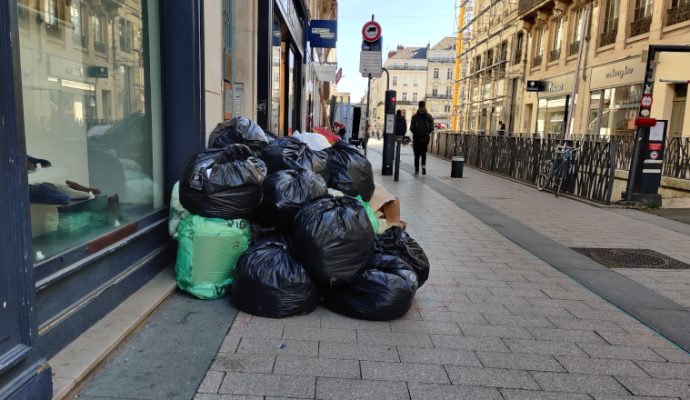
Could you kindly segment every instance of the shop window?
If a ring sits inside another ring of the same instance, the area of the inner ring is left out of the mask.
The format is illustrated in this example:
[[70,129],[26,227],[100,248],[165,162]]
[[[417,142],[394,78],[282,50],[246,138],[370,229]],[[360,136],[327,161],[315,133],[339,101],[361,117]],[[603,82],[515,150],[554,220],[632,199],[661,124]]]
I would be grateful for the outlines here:
[[574,21],[574,25],[571,31],[572,33],[568,50],[568,55],[574,55],[578,53],[581,42],[582,37],[584,28],[584,9],[579,9],[576,14]]
[[562,133],[564,127],[568,96],[562,96],[564,97],[547,98],[539,98],[537,114],[537,132],[540,133],[550,135],[558,134]]
[[439,68],[435,67],[433,70],[433,79],[439,79]]
[[555,23],[554,27],[551,45],[552,45],[551,50],[549,54],[549,61],[551,62],[556,61],[560,58],[563,35],[563,28],[564,22],[563,18],[559,18]]
[[601,136],[611,136],[630,135],[634,133],[635,125],[635,120],[638,114],[639,108],[639,103],[642,92],[642,84],[626,86],[595,91],[591,92],[590,97],[590,112],[588,126],[588,133],[597,133]]
[[650,29],[652,18],[653,0],[634,0],[633,18],[630,27],[630,36],[634,36],[646,33],[648,33]]
[[690,20],[690,0],[670,0],[668,4],[669,4],[669,8],[667,9],[666,24],[667,26]]
[[615,43],[618,27],[619,0],[609,0],[606,2],[604,16],[600,38],[600,46],[604,46]]
[[283,88],[283,74],[282,47],[282,33],[280,23],[276,17],[274,17],[273,25],[272,44],[271,62],[272,78],[271,88],[272,88],[271,108],[270,131],[280,136],[282,131],[281,118],[283,114],[281,107],[281,95]]
[[[149,77],[160,77],[158,52],[137,54],[126,59],[113,55],[108,62],[100,60],[96,63],[84,57],[82,49],[58,45],[45,40],[48,31],[38,30],[35,35],[22,36],[19,42],[22,76],[23,116],[26,146],[31,222],[35,263],[57,257],[73,248],[84,245],[101,236],[129,225],[163,206],[162,177],[163,166],[161,93],[152,93]],[[127,9],[115,10],[112,18],[129,18],[134,26],[143,30],[146,2],[131,0]],[[83,34],[89,31],[93,43],[105,43],[104,29],[108,23],[101,14],[92,14],[95,27],[86,32],[83,25],[73,27]],[[100,0],[72,0],[71,18],[74,23],[84,17],[82,5],[94,10],[101,4]],[[150,15],[150,20],[157,24],[157,16]],[[158,49],[158,43],[151,43],[149,48]],[[144,74],[144,65],[151,69]],[[157,31],[157,25],[149,28]]]

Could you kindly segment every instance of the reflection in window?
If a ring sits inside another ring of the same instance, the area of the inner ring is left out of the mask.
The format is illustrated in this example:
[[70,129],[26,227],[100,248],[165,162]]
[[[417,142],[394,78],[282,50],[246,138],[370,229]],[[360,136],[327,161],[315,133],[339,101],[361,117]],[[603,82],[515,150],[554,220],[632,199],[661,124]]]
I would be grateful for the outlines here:
[[[160,93],[152,93],[144,66],[159,65],[158,52],[104,55],[107,26],[127,15],[132,25],[142,30],[146,6],[139,0],[120,0],[107,18],[101,12],[102,0],[74,0],[70,2],[45,0],[39,3],[40,9],[32,3],[23,6],[33,17],[18,20],[21,26],[19,39],[22,76],[23,107],[34,256],[36,262],[50,258],[136,220],[162,206],[162,140],[160,126]],[[72,44],[47,40],[60,9],[69,15],[73,39]],[[91,15],[90,30],[84,24],[84,15]],[[151,76],[160,77],[159,69],[149,71]],[[88,36],[94,48],[85,45]],[[154,116],[151,107],[159,111]]]
[[588,127],[588,133],[597,133],[602,136],[617,135],[629,135],[633,133],[635,128],[635,122],[639,109],[639,103],[642,92],[642,84],[633,85],[594,91],[590,94],[590,111]]

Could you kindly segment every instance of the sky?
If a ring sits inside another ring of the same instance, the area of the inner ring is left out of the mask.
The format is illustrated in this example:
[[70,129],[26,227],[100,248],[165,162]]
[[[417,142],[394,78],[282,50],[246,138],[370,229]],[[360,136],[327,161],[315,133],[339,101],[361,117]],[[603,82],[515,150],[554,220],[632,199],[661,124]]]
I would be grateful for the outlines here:
[[353,102],[358,102],[367,90],[367,80],[359,72],[359,57],[362,41],[361,30],[363,25],[371,19],[372,14],[381,26],[383,41],[383,61],[385,62],[388,50],[392,50],[399,44],[408,47],[423,47],[430,41],[432,46],[446,36],[455,36],[455,0],[338,0],[338,39],[336,48],[338,67],[343,69],[343,76],[337,86],[338,92],[349,92]]

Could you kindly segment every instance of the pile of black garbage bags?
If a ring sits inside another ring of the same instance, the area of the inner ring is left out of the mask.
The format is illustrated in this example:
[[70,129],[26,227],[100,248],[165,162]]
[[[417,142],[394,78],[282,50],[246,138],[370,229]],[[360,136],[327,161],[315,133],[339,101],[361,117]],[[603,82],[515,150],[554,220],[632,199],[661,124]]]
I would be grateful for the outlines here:
[[251,314],[278,318],[309,313],[321,303],[333,311],[353,317],[371,320],[391,320],[409,312],[415,292],[429,277],[429,262],[422,248],[400,227],[392,227],[377,235],[368,204],[375,190],[371,163],[354,147],[343,141],[334,142],[331,147],[321,151],[312,150],[308,144],[292,137],[277,138],[267,133],[247,118],[238,117],[218,125],[211,136],[209,148],[188,162],[179,182],[179,202],[189,213],[209,218],[230,221],[238,219],[246,220],[251,228],[251,240],[231,271],[230,293],[236,307]]

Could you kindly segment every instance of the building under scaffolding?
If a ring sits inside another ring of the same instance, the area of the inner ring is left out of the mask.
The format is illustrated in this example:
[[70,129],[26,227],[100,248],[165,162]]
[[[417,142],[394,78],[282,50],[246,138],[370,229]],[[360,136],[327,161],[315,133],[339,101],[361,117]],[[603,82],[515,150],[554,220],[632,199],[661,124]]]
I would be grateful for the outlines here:
[[454,88],[454,110],[455,118],[452,125],[453,130],[498,131],[502,121],[507,131],[516,131],[518,127],[519,106],[522,92],[519,88],[524,87],[526,35],[522,28],[522,21],[518,19],[518,7],[517,0],[460,0],[456,8],[458,19],[457,54],[455,73],[456,84]]

